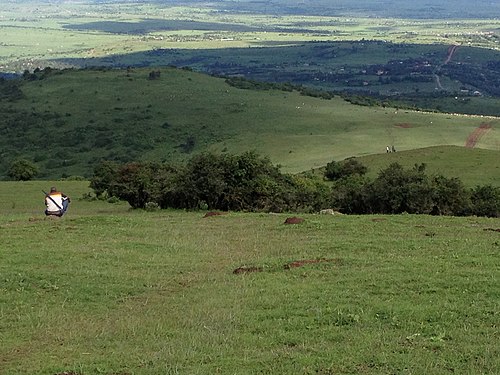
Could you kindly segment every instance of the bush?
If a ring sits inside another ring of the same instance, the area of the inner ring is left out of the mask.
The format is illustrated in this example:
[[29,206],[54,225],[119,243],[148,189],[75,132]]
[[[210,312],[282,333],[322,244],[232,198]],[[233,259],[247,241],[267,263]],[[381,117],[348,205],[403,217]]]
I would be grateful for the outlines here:
[[332,207],[343,213],[350,214],[363,214],[367,213],[367,201],[369,181],[366,177],[358,175],[351,175],[334,181],[332,188]]
[[109,161],[101,161],[94,169],[94,174],[90,181],[90,186],[94,191],[97,197],[100,198],[108,193],[111,183],[115,181],[117,177],[119,165],[115,162]]
[[472,190],[471,195],[471,199],[472,207],[470,213],[477,216],[500,217],[500,187],[494,187],[490,185],[485,186],[478,186]]
[[108,194],[126,201],[134,208],[144,208],[147,202],[156,202],[161,208],[166,208],[164,194],[171,192],[171,183],[177,175],[176,169],[168,164],[150,163],[129,163],[120,167],[107,189]]
[[321,179],[316,176],[298,175],[292,177],[294,190],[293,205],[292,209],[296,211],[313,212],[317,212],[323,209],[331,207],[331,197],[329,188]]
[[37,166],[29,160],[24,159],[20,159],[15,161],[11,164],[7,173],[9,177],[17,181],[26,181],[31,180],[38,174],[39,170]]
[[193,157],[187,164],[184,174],[181,178],[179,190],[185,197],[185,208],[197,208],[202,204],[209,209],[230,210],[274,210],[285,205],[288,200],[285,196],[287,189],[291,183],[279,172],[279,168],[272,165],[269,159],[260,157],[255,152],[247,152],[240,155],[236,155],[204,153]]
[[466,214],[471,208],[470,191],[466,189],[461,180],[457,178],[447,178],[438,174],[438,176],[434,176],[431,182],[432,188],[432,194],[433,206],[431,214],[436,215],[453,215],[458,216]]
[[329,180],[335,180],[354,175],[358,175],[361,176],[365,175],[367,171],[367,167],[360,162],[354,158],[349,158],[339,162],[333,161],[327,164],[324,174],[325,178]]
[[433,207],[432,192],[432,187],[425,172],[425,164],[417,165],[409,170],[405,170],[399,163],[392,163],[389,167],[381,171],[376,179],[369,185],[367,199],[368,213],[397,214],[405,212],[408,213],[425,214],[431,212]]

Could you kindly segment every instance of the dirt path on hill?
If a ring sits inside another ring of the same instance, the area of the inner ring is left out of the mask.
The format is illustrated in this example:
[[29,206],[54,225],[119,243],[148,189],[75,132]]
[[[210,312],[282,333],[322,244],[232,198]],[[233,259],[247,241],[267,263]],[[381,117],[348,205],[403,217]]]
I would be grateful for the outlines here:
[[448,64],[451,60],[454,54],[459,46],[457,45],[453,45],[448,48],[448,50],[447,57],[443,65],[444,65]]
[[436,74],[434,74],[434,77],[437,88],[441,90],[444,90],[444,88],[441,83],[440,81],[440,77]]
[[471,133],[469,135],[466,140],[465,145],[466,148],[474,148],[479,140],[493,127],[489,124],[487,123],[483,123]]
[[453,45],[448,47],[447,54],[445,61],[443,63],[436,71],[433,75],[436,84],[436,88],[440,90],[445,90],[445,88],[443,87],[438,74],[440,70],[441,67],[449,63],[451,60],[459,45]]

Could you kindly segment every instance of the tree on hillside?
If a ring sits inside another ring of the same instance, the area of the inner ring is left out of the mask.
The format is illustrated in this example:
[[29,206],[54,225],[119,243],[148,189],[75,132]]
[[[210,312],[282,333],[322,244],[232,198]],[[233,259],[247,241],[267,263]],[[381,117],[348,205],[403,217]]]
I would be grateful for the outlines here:
[[491,185],[487,185],[483,186],[477,186],[473,189],[471,194],[472,208],[472,214],[479,216],[496,217],[500,217],[500,187],[495,187]]
[[381,171],[378,176],[369,187],[369,195],[367,202],[369,208],[369,212],[388,214],[408,213],[425,214],[430,213],[433,207],[432,192],[432,187],[425,172],[425,164],[415,165],[413,169],[406,170],[398,163],[393,163],[388,167]]
[[356,175],[351,175],[335,180],[332,187],[332,207],[343,213],[350,214],[367,214],[367,198],[369,194],[368,187],[370,187],[370,181],[366,176]]
[[324,175],[326,179],[331,180],[335,180],[350,176],[357,175],[361,176],[365,175],[367,171],[367,167],[360,162],[354,158],[349,158],[339,162],[333,161],[327,164],[326,169]]
[[464,185],[460,179],[456,178],[448,178],[441,175],[433,176],[431,183],[432,185],[432,197],[434,204],[431,214],[438,215],[462,215],[469,211],[471,205],[470,192]]
[[38,174],[39,170],[37,166],[32,162],[26,159],[20,159],[13,162],[10,166],[8,172],[8,176],[14,180],[21,181],[27,181],[32,179]]

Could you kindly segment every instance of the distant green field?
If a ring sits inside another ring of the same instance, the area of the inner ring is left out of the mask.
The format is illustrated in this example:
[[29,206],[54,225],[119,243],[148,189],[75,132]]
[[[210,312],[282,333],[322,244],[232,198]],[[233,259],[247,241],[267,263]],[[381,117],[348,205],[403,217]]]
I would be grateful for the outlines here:
[[[370,374],[409,373],[434,375],[451,374],[500,374],[500,352],[497,344],[500,301],[498,258],[500,219],[470,217],[304,215],[302,225],[284,225],[287,215],[233,213],[204,219],[204,212],[129,210],[126,205],[82,201],[77,198],[88,190],[85,182],[0,182],[0,371],[1,375],[192,374]],[[74,199],[66,216],[60,219],[44,219],[41,190],[54,184]]]
[[386,145],[393,145],[400,151],[440,145],[464,146],[468,138],[482,125],[489,128],[477,141],[475,147],[499,151],[498,118],[492,118],[406,111],[389,108],[355,106],[337,97],[330,101],[301,95],[297,92],[243,90],[229,86],[224,80],[180,69],[162,68],[158,79],[147,79],[152,69],[64,71],[38,75],[37,79],[24,81],[20,87],[25,98],[0,103],[0,109],[4,114],[0,121],[0,144],[3,155],[0,166],[0,175],[5,176],[11,162],[19,158],[27,158],[35,162],[41,169],[40,178],[57,178],[74,175],[90,176],[96,163],[103,159],[123,162],[133,160],[154,160],[177,161],[188,159],[194,153],[208,150],[236,153],[252,150],[270,157],[273,164],[281,164],[283,172],[300,172],[323,166],[332,160],[339,160],[347,157],[385,153]]

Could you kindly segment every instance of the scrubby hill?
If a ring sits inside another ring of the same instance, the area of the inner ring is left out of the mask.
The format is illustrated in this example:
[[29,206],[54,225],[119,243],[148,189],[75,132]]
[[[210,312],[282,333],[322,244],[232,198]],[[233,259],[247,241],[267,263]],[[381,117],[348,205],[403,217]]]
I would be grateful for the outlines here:
[[90,176],[96,162],[103,159],[120,161],[139,160],[183,160],[191,154],[208,150],[237,153],[252,150],[268,156],[286,172],[298,172],[321,166],[332,160],[355,156],[384,153],[386,145],[395,145],[398,151],[438,145],[464,146],[470,134],[483,125],[489,129],[473,147],[497,150],[500,138],[497,130],[499,119],[405,111],[392,109],[355,106],[338,97],[328,100],[301,95],[297,90],[285,91],[268,87],[264,90],[235,88],[224,80],[182,69],[168,68],[149,69],[40,71],[19,81],[3,81],[0,86],[0,147],[1,151],[0,176],[5,177],[9,166],[15,159],[26,158],[35,162],[41,170],[39,177],[48,178],[75,175]]

